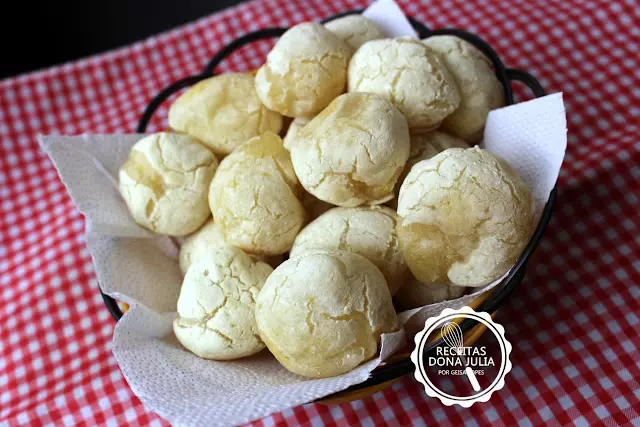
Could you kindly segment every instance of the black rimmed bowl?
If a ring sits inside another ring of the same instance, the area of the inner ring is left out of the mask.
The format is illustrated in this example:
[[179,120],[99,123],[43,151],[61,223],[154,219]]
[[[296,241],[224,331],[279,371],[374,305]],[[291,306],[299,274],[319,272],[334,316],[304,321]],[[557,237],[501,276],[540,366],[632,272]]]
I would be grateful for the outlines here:
[[[494,314],[506,301],[509,296],[522,282],[526,273],[527,262],[537,247],[551,218],[557,195],[557,187],[554,187],[545,206],[539,223],[526,247],[507,276],[489,292],[481,295],[469,305],[476,310]],[[432,30],[409,16],[409,20],[421,39],[436,35],[452,35],[468,41],[482,51],[492,63],[495,73],[503,88],[507,105],[514,104],[512,82],[518,81],[529,87],[535,97],[545,96],[545,91],[537,80],[525,71],[506,67],[491,46],[478,36],[463,30],[452,28]],[[216,69],[222,61],[238,49],[252,42],[281,36],[288,28],[267,28],[243,35],[226,46],[217,53],[204,68],[201,73],[183,78],[166,87],[150,101],[140,119],[136,131],[143,134],[148,124],[158,107],[173,94],[200,81],[217,74]],[[384,364],[373,371],[368,379],[362,383],[354,385],[343,391],[319,400],[320,403],[339,403],[363,398],[385,388],[403,376],[414,372],[414,366],[409,357],[409,352],[395,355]],[[459,324],[465,334],[464,341],[467,345],[471,345],[485,332],[486,327],[471,319],[466,319]],[[122,311],[114,299],[102,293],[105,304],[116,321],[122,317]],[[435,355],[436,348],[445,344],[441,337],[425,346],[425,356]],[[363,10],[353,10],[324,19],[323,23],[347,15],[361,13]]]

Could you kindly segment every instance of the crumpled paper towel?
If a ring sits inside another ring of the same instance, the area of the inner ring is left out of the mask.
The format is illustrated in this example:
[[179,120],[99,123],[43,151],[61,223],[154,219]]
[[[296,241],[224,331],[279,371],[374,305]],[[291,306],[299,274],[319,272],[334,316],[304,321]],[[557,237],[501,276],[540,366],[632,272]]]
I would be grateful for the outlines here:
[[[245,359],[223,362],[202,360],[183,349],[172,334],[172,323],[182,279],[177,260],[178,241],[155,235],[139,226],[132,220],[117,188],[118,170],[127,158],[131,147],[142,135],[85,135],[81,136],[46,136],[39,138],[43,149],[49,154],[72,198],[86,219],[87,242],[102,290],[108,295],[130,304],[131,308],[117,324],[113,342],[114,354],[129,385],[146,406],[176,425],[231,425],[245,422],[337,392],[367,379],[371,371],[405,344],[404,331],[384,335],[379,357],[340,377],[324,379],[307,379],[288,372],[266,351]],[[489,115],[485,131],[484,147],[506,159],[532,188],[538,213],[543,208],[557,179],[566,147],[566,122],[561,93],[493,111]],[[496,285],[497,281],[461,298],[400,313],[399,317],[408,329],[420,329],[427,317],[439,314],[445,307],[456,308],[466,305]],[[392,36],[410,35],[402,21],[406,19],[391,0],[380,0],[370,17],[377,21],[395,21],[387,25]]]
[[386,37],[390,38],[399,37],[408,37],[417,38],[417,33],[398,5],[392,0],[377,0],[368,7],[361,15],[373,21]]
[[201,359],[185,351],[172,333],[172,321],[176,314],[163,314],[155,313],[141,306],[136,306],[118,322],[114,335],[114,353],[123,372],[134,393],[150,408],[175,425],[218,425],[225,426],[243,423],[298,405],[306,403],[364,381],[381,360],[389,356],[404,342],[403,333],[388,334],[383,337],[382,353],[378,359],[367,362],[349,373],[335,378],[319,379],[305,379],[286,370],[265,350],[256,355],[234,361],[213,361]]
[[[382,349],[379,357],[342,376],[325,379],[306,379],[287,372],[267,351],[242,360],[221,362],[202,360],[183,349],[173,336],[172,322],[182,278],[178,267],[176,242],[167,237],[157,236],[143,229],[132,221],[117,190],[117,171],[125,161],[131,147],[142,135],[41,136],[41,145],[49,154],[78,208],[86,217],[88,246],[93,258],[99,282],[104,292],[133,306],[118,323],[114,335],[113,350],[124,375],[135,394],[151,409],[173,423],[183,425],[213,424],[226,425],[242,423],[325,396],[366,380],[370,372],[391,354],[401,348],[405,341],[402,332],[384,335]],[[543,207],[557,179],[566,147],[566,123],[561,93],[490,112],[486,127],[484,147],[506,159],[531,187],[539,210]],[[439,314],[445,308],[458,308],[466,305],[496,285],[500,280],[461,298],[400,313],[399,317],[408,329],[420,329],[427,317]]]

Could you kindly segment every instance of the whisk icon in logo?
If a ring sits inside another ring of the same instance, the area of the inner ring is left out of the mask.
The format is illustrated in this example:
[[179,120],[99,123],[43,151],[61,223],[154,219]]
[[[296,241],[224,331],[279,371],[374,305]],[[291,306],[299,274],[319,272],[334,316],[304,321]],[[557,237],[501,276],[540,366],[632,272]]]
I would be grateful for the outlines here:
[[441,333],[444,340],[452,349],[455,349],[460,357],[465,368],[465,372],[472,386],[475,391],[480,391],[481,388],[473,370],[468,364],[464,355],[463,336],[462,330],[456,323],[448,322],[441,326]]
[[[487,402],[494,391],[503,388],[505,377],[512,367],[509,357],[512,347],[505,337],[504,328],[492,320],[488,313],[476,312],[468,306],[457,310],[446,309],[438,316],[429,318],[425,323],[425,328],[415,336],[416,347],[412,353],[411,358],[416,367],[415,378],[425,386],[425,391],[429,396],[438,398],[447,406],[457,404],[468,408],[476,402]],[[476,322],[478,328],[487,328],[480,345],[475,342],[481,331],[474,329],[466,337],[460,325],[466,318]],[[441,335],[443,342],[437,342]]]

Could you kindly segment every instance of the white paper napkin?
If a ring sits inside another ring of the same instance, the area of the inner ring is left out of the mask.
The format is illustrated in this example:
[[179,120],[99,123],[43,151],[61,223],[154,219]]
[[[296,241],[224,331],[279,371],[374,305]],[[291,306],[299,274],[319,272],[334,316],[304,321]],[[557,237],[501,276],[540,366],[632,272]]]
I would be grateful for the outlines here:
[[148,407],[175,425],[206,426],[216,425],[225,426],[240,424],[301,404],[306,403],[364,381],[376,366],[405,342],[403,332],[383,336],[383,352],[377,359],[370,361],[350,372],[339,377],[323,379],[306,379],[291,373],[281,366],[266,350],[254,356],[234,361],[211,361],[201,359],[185,351],[173,335],[171,323],[176,314],[159,314],[137,305],[118,322],[114,335],[114,353],[121,369],[133,391]]
[[[119,167],[124,163],[131,147],[142,135],[42,136],[41,145],[49,154],[78,208],[86,217],[88,246],[93,258],[99,282],[104,292],[133,306],[118,323],[114,336],[114,354],[131,388],[147,406],[173,423],[183,425],[214,424],[227,425],[245,422],[334,393],[365,380],[373,369],[405,343],[403,333],[384,335],[381,356],[340,377],[318,380],[306,379],[287,372],[268,352],[244,360],[225,362],[205,361],[184,350],[174,338],[171,326],[182,279],[176,258],[177,246],[170,238],[154,235],[132,222],[115,184]],[[531,187],[539,210],[544,206],[557,178],[566,147],[566,124],[561,94],[554,95],[492,111],[487,122],[484,147],[506,159]],[[408,331],[420,330],[428,317],[439,314],[445,307],[456,308],[466,305],[496,285],[498,281],[461,298],[399,313]]]
[[[371,371],[405,343],[403,332],[385,335],[379,357],[342,376],[320,380],[306,379],[287,372],[267,351],[246,359],[224,362],[202,360],[183,349],[174,338],[171,325],[182,279],[176,258],[177,246],[174,240],[154,234],[138,226],[131,218],[117,190],[117,175],[131,148],[141,135],[88,135],[76,137],[56,136],[39,137],[42,147],[50,156],[77,207],[86,217],[88,244],[102,291],[133,306],[118,323],[114,334],[113,347],[114,354],[131,388],[146,406],[176,425],[231,425],[245,422],[337,392],[367,379]],[[490,112],[485,131],[484,147],[506,159],[532,188],[538,213],[542,209],[557,178],[566,147],[566,122],[561,93]],[[459,299],[431,305],[401,313],[400,318],[408,330],[421,329],[427,317],[438,314],[446,307],[462,307],[495,286],[496,282]],[[406,20],[392,0],[380,0],[367,13],[378,22],[394,21],[383,26],[388,35],[408,35]]]
[[408,37],[417,38],[417,34],[413,27],[402,11],[394,0],[378,0],[371,4],[362,14],[364,16],[373,21],[386,37],[391,38],[407,36]]

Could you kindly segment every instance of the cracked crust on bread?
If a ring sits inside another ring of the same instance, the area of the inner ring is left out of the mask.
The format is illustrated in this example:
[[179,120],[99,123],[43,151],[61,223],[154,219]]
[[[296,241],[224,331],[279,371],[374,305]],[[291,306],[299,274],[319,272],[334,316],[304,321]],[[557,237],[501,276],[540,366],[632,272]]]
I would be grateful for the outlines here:
[[327,249],[344,250],[363,256],[373,263],[384,275],[392,296],[408,277],[408,270],[398,242],[396,231],[397,213],[391,209],[383,206],[372,207],[340,208],[333,208],[322,215],[305,227],[298,235],[290,252],[290,256],[294,257],[309,250],[318,249]]
[[335,98],[343,92],[346,85],[348,63],[351,56],[351,50],[340,38],[317,23],[307,22],[294,26],[282,35],[268,55],[266,62],[257,72],[255,84],[258,95],[262,102],[270,109],[288,117],[308,117],[317,114]]
[[461,99],[459,107],[443,120],[442,129],[452,134],[460,137],[473,144],[481,140],[488,114],[492,110],[505,106],[504,91],[493,70],[491,62],[473,44],[454,36],[442,35],[444,36],[433,36],[423,40],[424,44],[438,54],[452,75],[459,90]]
[[398,235],[405,259],[415,277],[428,284],[435,283],[477,287],[485,285],[500,277],[511,267],[526,245],[532,230],[533,210],[533,200],[530,190],[524,182],[506,162],[488,151],[475,147],[467,149],[451,148],[414,166],[401,186],[397,212],[402,218],[398,226]]
[[278,255],[288,251],[305,220],[304,208],[298,198],[301,194],[301,189],[293,168],[290,157],[279,136],[269,131],[246,142],[223,160],[210,186],[209,195],[210,208],[216,223],[224,235],[225,240],[228,244],[239,247],[249,253],[259,255]]
[[325,28],[341,38],[354,52],[365,43],[372,40],[381,39],[385,37],[382,32],[373,21],[359,14],[350,15],[335,19],[325,24]]
[[366,92],[376,94],[395,104],[406,118],[412,133],[424,132],[438,127],[442,121],[457,108],[460,102],[460,94],[453,78],[444,64],[436,54],[419,41],[409,38],[375,40],[365,43],[353,56],[349,64],[348,85],[348,92]]
[[397,319],[384,277],[372,263],[362,256],[345,251],[325,250],[315,250],[303,253],[284,262],[269,276],[256,301],[256,319],[261,337],[274,356],[290,371],[303,376],[318,378],[334,376],[347,372],[375,356],[382,334],[398,329]]
[[288,147],[296,173],[305,189],[319,199],[335,205],[349,207],[365,204],[381,204],[393,197],[393,189],[409,155],[410,146],[408,127],[406,121],[400,112],[389,102],[373,94],[359,93],[348,93],[338,97],[323,111],[298,131],[296,138],[289,143]]
[[395,191],[396,198],[393,199],[387,204],[397,210],[397,198],[402,184],[413,166],[423,160],[426,160],[449,148],[469,148],[469,146],[463,139],[438,131],[431,131],[424,134],[411,135],[410,139],[411,143],[411,148],[409,158],[396,184]]
[[129,157],[119,172],[119,188],[133,218],[140,225],[159,234],[178,236],[190,234],[201,226],[210,215],[207,202],[207,190],[218,165],[215,155],[205,148],[194,138],[185,134],[162,132],[143,137],[133,146]]
[[268,131],[279,133],[282,126],[282,116],[264,106],[256,94],[254,76],[247,73],[228,73],[209,78],[195,84],[176,99],[169,109],[168,120],[171,128],[188,134],[198,139],[216,154],[226,155],[251,138]]
[[[184,276],[191,264],[201,259],[208,257],[211,252],[220,247],[227,247],[231,246],[225,240],[222,232],[211,218],[209,221],[194,233],[187,237],[181,246],[179,252],[179,266]],[[253,255],[249,255],[252,259],[266,262],[274,268],[284,260],[282,255],[267,256]]]
[[238,248],[228,247],[219,247],[211,250],[207,256],[199,259],[190,266],[184,279],[177,305],[178,317],[174,320],[173,327],[175,335],[185,348],[202,358],[218,360],[231,360],[255,354],[265,347],[259,336],[254,313],[256,299],[264,283],[273,269],[265,263],[252,259]]

